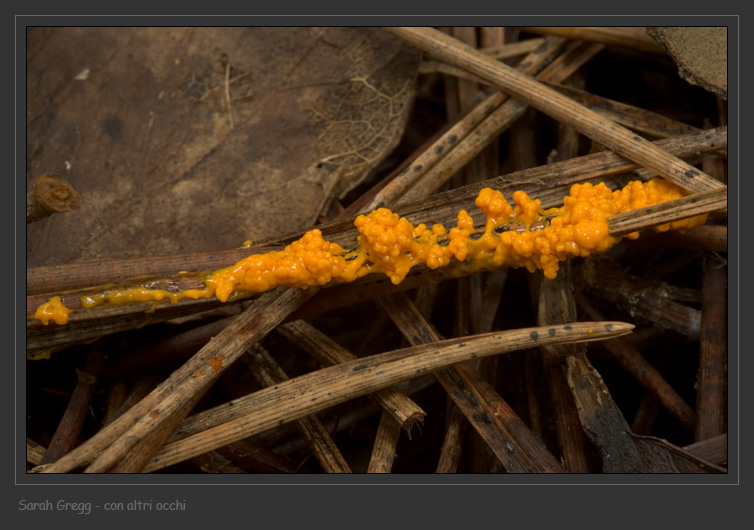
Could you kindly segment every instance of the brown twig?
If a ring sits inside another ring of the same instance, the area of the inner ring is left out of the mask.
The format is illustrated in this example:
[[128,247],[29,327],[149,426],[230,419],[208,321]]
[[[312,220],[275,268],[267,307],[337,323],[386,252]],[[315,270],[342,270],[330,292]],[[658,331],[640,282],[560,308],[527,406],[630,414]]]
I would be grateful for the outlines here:
[[664,329],[669,329],[695,339],[700,337],[701,315],[699,310],[673,301],[668,298],[663,287],[663,282],[649,282],[636,276],[627,274],[615,260],[601,256],[597,256],[583,262],[579,270],[579,285],[583,286],[586,293],[616,303],[618,307],[643,320],[651,322]]
[[295,378],[272,388],[267,388],[233,401],[232,407],[224,406],[216,407],[187,418],[175,432],[183,437],[166,444],[143,471],[153,471],[186,459],[333,405],[445,367],[466,360],[504,353],[537,345],[587,340],[598,340],[630,332],[633,326],[617,322],[577,324],[544,328],[530,328],[487,334],[473,338],[453,339],[431,344],[408,348],[347,362]]
[[652,243],[668,247],[697,250],[703,250],[715,252],[727,252],[728,248],[727,241],[727,226],[717,225],[702,225],[686,230],[682,232],[676,231],[659,234],[651,232],[642,235],[642,241]]
[[[617,362],[649,392],[675,417],[688,429],[693,431],[697,423],[697,415],[693,410],[675,391],[655,368],[644,358],[639,351],[626,341],[619,338],[602,341],[602,345]],[[584,298],[580,298],[579,304],[593,320],[603,320],[604,316],[589,302]]]
[[[335,434],[349,431],[359,422],[373,415],[377,414],[383,409],[377,405],[376,400],[360,400],[360,402],[351,401],[342,403],[333,407],[321,415],[322,422],[330,433]],[[278,427],[253,436],[249,439],[264,447],[271,447],[277,453],[283,455],[290,455],[294,453],[306,453],[308,449],[308,441],[299,434],[293,423],[285,423]],[[437,383],[431,375],[425,375],[410,381],[408,395],[413,395]]]
[[137,379],[123,401],[117,409],[107,414],[103,421],[103,425],[107,425],[122,415],[134,406],[152,391],[159,384],[163,377],[160,370],[153,369],[142,372]]
[[[544,43],[544,38],[533,38],[526,40],[504,44],[488,44],[482,43],[483,47],[479,50],[497,60],[508,59],[533,52]],[[419,64],[418,73],[423,74],[439,73],[478,82],[480,81],[461,69],[442,62],[430,60],[424,60]],[[493,28],[482,28],[483,32],[486,29],[495,29]]]
[[698,442],[715,437],[726,432],[727,377],[727,306],[728,302],[727,289],[727,267],[723,261],[708,255],[704,258],[702,288],[702,315],[699,371],[697,385],[697,412],[699,419],[694,439]]
[[253,344],[259,340],[283,318],[307,299],[312,293],[304,291],[287,289],[276,289],[261,296],[244,312],[161,385],[126,413],[79,447],[45,470],[49,472],[67,472],[96,455],[94,463],[86,469],[90,472],[107,471],[125,457],[132,449],[152,432],[173,421],[184,412],[187,403],[196,399],[209,389],[223,369],[231,364]]
[[218,448],[214,452],[222,456],[228,460],[245,469],[259,473],[292,473],[309,472],[307,468],[295,464],[288,459],[249,440],[240,440],[226,446]]
[[[449,224],[454,222],[459,209],[467,209],[479,218],[480,214],[470,205],[481,187],[488,186],[509,194],[518,188],[543,201],[543,207],[563,198],[545,190],[554,185],[566,185],[634,169],[636,165],[613,153],[604,152],[514,173],[432,196],[396,210],[414,223],[425,222],[430,219]],[[220,306],[218,300],[185,300],[173,305],[133,304],[96,307],[89,310],[72,313],[67,326],[43,326],[39,321],[31,320],[27,321],[27,351],[38,354],[95,338],[106,334],[142,326],[148,322],[155,322]],[[727,128],[721,128],[682,137],[657,141],[658,145],[681,156],[699,151],[715,150],[727,144]],[[439,270],[430,272],[418,279],[410,277],[399,286],[386,285],[382,278],[367,278],[348,287],[345,292],[353,300],[365,298],[362,288],[367,290],[384,288],[400,290],[445,277],[459,277],[462,273]],[[345,245],[352,244],[357,233],[350,219],[321,227],[324,235],[331,240],[341,241]],[[336,291],[326,289],[308,305],[307,314],[315,314],[324,303],[326,307],[338,307],[347,302],[343,289],[335,287]],[[34,269],[27,270],[27,279],[34,277],[37,284],[43,284],[46,278],[51,282],[50,290],[59,288],[58,279],[67,277],[68,266],[61,266],[49,278],[45,272],[34,274]],[[48,300],[54,293],[27,297],[27,312],[33,312],[38,305]],[[105,278],[112,262],[86,264]],[[277,238],[278,243],[302,237],[300,232]],[[73,305],[77,302],[76,293],[64,296],[64,301]],[[114,264],[113,270],[132,270],[129,266],[120,267]],[[190,258],[184,254],[183,268]],[[78,263],[72,270],[79,270],[83,267]],[[179,257],[168,259],[171,264]],[[154,278],[144,281],[148,285]]]
[[611,119],[616,122],[629,128],[659,138],[687,134],[699,131],[700,129],[672,119],[662,115],[609,99],[572,87],[561,84],[549,82],[543,83],[590,109]]
[[[326,366],[330,366],[355,360],[357,357],[336,343],[326,335],[304,321],[298,320],[278,327],[276,331],[300,347]],[[396,388],[386,388],[369,395],[371,398],[395,418],[399,425],[410,434],[412,426],[417,422],[422,422],[427,414],[421,408],[402,391]]]
[[[452,127],[413,160],[411,164],[374,196],[370,202],[362,207],[363,210],[370,210],[389,204],[410,202],[412,198],[407,195],[411,189],[415,189],[413,198],[428,195],[437,188],[464,164],[452,163],[448,153],[465,153],[465,163],[480,151],[480,146],[487,143],[517,117],[509,108],[499,110],[509,97],[500,92],[495,92],[468,112]],[[563,46],[563,40],[552,39],[545,42],[528,56],[518,67],[528,74],[534,74],[545,65],[547,60]],[[439,164],[437,170],[431,171]],[[473,133],[474,138],[468,137]]]
[[468,428],[469,424],[462,412],[457,407],[453,406],[450,415],[449,419],[446,423],[445,433],[441,450],[436,469],[436,473],[456,473],[459,467],[462,453],[463,444]]
[[26,211],[26,223],[30,224],[53,214],[65,212],[79,208],[81,204],[81,197],[69,182],[59,175],[51,173],[44,173],[32,181],[31,189],[27,192]]
[[[161,414],[155,410],[150,411],[150,420],[158,420],[150,425],[148,419],[146,427],[140,430],[138,422],[136,428],[117,439],[84,470],[85,473],[100,473],[104,472],[119,473],[139,473],[149,460],[159,449],[181,421],[194,407],[205,393],[201,391],[183,397],[179,391],[173,395],[179,398],[173,408],[169,407]],[[171,398],[169,395],[165,401],[170,402]]]
[[633,232],[687,218],[727,208],[727,188],[698,193],[677,199],[627,212],[618,213],[608,219],[609,230],[611,235],[622,236]]
[[590,439],[602,456],[603,473],[627,473],[647,471],[640,450],[635,444],[629,428],[621,412],[611,397],[609,392],[600,375],[593,367],[586,356],[567,356],[567,379],[576,401],[582,425]]
[[[281,244],[299,239],[303,234],[303,230],[271,239],[251,249],[235,249],[219,252],[72,264],[27,269],[27,314],[53,294],[73,290],[81,290],[98,285],[122,282],[130,278],[147,277],[144,284],[162,278],[165,282],[198,281],[189,275],[171,276],[182,270],[214,270],[229,266],[253,253],[279,249]],[[633,170],[639,166],[611,152],[601,152],[566,161],[520,171],[428,197],[394,209],[414,223],[435,219],[439,222],[453,223],[460,208],[468,209],[481,188],[491,187],[509,194],[519,188],[529,193]],[[658,146],[678,156],[687,156],[717,150],[727,145],[727,128],[723,127],[680,137],[656,141]],[[357,234],[351,218],[319,227],[328,240],[348,245],[352,244]],[[76,295],[63,299],[75,307]],[[208,305],[207,299],[195,302]]]
[[386,28],[392,33],[430,53],[452,64],[459,66],[529,104],[561,122],[569,125],[593,140],[648,168],[688,190],[696,192],[711,191],[724,186],[718,181],[622,127],[536,81],[432,28]]
[[367,470],[368,473],[390,473],[396,453],[396,449],[401,433],[401,425],[387,411],[383,411],[380,420],[375,438],[371,455]]
[[[477,126],[443,157],[442,162],[421,172],[399,199],[399,203],[408,203],[434,191],[466,165],[504,131],[508,127],[524,114],[529,105],[520,100],[504,98],[497,108],[491,111]],[[578,45],[569,49],[538,74],[536,79],[546,79],[560,81],[564,80],[595,55],[601,48],[597,45]]]
[[26,461],[34,466],[38,466],[42,464],[42,460],[46,452],[46,449],[47,448],[28,438],[26,440]]
[[102,424],[105,425],[114,419],[117,412],[125,402],[128,394],[126,382],[122,380],[119,380],[112,383],[106,391],[106,398],[104,410],[102,416]]
[[[351,471],[342,454],[323,425],[315,416],[311,415],[296,420],[297,425],[309,441],[312,452],[324,471],[328,473],[350,473]],[[257,343],[250,350],[243,358],[254,377],[263,387],[273,386],[288,380],[288,376],[272,357],[267,350]]]
[[628,47],[647,52],[666,54],[665,50],[653,39],[646,32],[646,28],[642,27],[516,27],[522,31],[544,35],[556,35],[570,39],[593,41],[608,45]]
[[[230,265],[252,254],[264,252],[274,249],[262,247],[229,249],[222,251],[136,258],[33,267],[27,270],[27,295],[64,291],[111,284],[135,278],[147,277],[151,279],[175,275],[179,271],[203,271],[216,270]],[[179,275],[173,281],[196,282],[202,276]]]
[[100,377],[105,365],[106,356],[104,351],[99,347],[94,347],[90,351],[83,369],[77,372],[78,381],[65,412],[42,460],[43,464],[55,462],[74,448],[78,442],[78,438],[98,386]]
[[[589,473],[588,450],[588,442],[581,426],[573,395],[570,390],[566,378],[566,356],[586,356],[586,348],[582,345],[573,344],[560,346],[547,346],[542,348],[544,372],[549,387],[561,457],[565,468],[572,473]],[[540,286],[538,316],[538,324],[542,326],[569,323],[577,320],[576,308],[569,266],[564,266],[559,272],[555,280],[543,279]]]
[[[555,472],[563,470],[555,459],[532,434],[514,412],[480,376],[474,368],[467,364],[460,364],[450,369],[436,370],[434,375],[445,389],[450,397],[509,472],[527,472],[533,470],[540,472]],[[400,295],[382,298],[381,303],[410,344],[427,344],[436,343],[439,337],[430,325],[421,316],[407,297]],[[470,341],[473,337],[464,337]]]

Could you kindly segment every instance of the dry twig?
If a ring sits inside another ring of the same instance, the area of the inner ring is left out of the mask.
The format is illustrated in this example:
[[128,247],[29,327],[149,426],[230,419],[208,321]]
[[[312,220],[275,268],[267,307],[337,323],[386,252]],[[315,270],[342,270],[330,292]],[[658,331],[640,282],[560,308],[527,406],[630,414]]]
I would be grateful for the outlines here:
[[[329,473],[350,473],[351,469],[324,426],[315,416],[311,415],[297,420],[297,424],[310,443],[313,454],[324,470]],[[281,383],[289,379],[283,370],[274,360],[267,350],[258,344],[252,347],[247,355],[243,357],[252,373],[259,383],[267,387]]]
[[273,388],[267,388],[233,401],[233,405],[216,407],[190,417],[177,428],[173,437],[143,470],[154,471],[312,413],[333,405],[465,360],[480,358],[541,345],[579,341],[599,340],[628,333],[633,326],[617,322],[610,322],[523,329],[486,334],[472,338],[452,339],[358,359],[320,370],[288,381]]
[[51,173],[44,173],[36,178],[32,183],[31,188],[27,194],[26,211],[26,220],[27,224],[34,222],[56,213],[66,212],[81,207],[81,197],[69,182],[59,175]]
[[531,105],[561,122],[569,125],[588,137],[687,189],[696,192],[711,191],[724,186],[716,180],[647,141],[540,83],[493,59],[431,28],[389,28],[390,31],[424,50],[464,69]]
[[565,38],[598,42],[604,44],[628,47],[643,51],[655,53],[664,54],[665,50],[653,39],[646,32],[646,28],[642,27],[518,27],[518,29],[532,33],[547,35],[557,35]]

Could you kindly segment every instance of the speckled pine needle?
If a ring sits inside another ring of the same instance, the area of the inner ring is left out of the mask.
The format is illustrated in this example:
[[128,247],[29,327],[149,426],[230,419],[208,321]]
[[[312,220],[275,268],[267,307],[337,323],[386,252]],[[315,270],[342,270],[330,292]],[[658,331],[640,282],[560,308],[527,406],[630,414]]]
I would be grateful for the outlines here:
[[323,369],[292,379],[273,388],[267,388],[233,401],[233,406],[222,405],[197,414],[187,419],[178,427],[177,433],[193,425],[202,426],[201,432],[167,443],[144,469],[145,472],[157,470],[191,457],[331,406],[394,384],[399,381],[416,377],[465,360],[506,353],[539,345],[579,341],[600,340],[629,333],[634,326],[621,322],[580,323],[542,328],[525,328],[477,336],[471,339],[452,339],[363,358]]

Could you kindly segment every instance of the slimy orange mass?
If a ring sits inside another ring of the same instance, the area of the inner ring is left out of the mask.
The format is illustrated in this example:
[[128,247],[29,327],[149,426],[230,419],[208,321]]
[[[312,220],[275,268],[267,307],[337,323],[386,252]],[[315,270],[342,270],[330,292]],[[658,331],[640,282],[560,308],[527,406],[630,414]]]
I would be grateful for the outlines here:
[[[421,264],[433,269],[448,265],[453,259],[470,264],[476,271],[503,267],[525,267],[531,272],[541,269],[547,278],[555,278],[560,263],[569,258],[606,252],[622,239],[609,235],[609,216],[682,197],[685,193],[679,186],[660,178],[647,182],[632,181],[622,189],[613,191],[604,184],[574,184],[560,207],[542,211],[539,200],[533,200],[523,191],[514,191],[511,206],[501,192],[486,187],[480,191],[475,202],[486,218],[484,230],[476,230],[470,215],[464,209],[458,213],[456,226],[447,230],[442,224],[413,226],[408,220],[384,208],[356,217],[354,224],[360,234],[356,248],[349,250],[325,240],[318,229],[313,229],[281,251],[252,255],[227,268],[208,273],[202,289],[185,290],[177,293],[147,288],[114,289],[94,295],[80,297],[83,307],[131,302],[209,298],[213,296],[225,303],[234,292],[259,293],[280,285],[302,288],[352,281],[370,273],[386,274],[394,284],[400,283],[414,266]],[[70,312],[58,295],[38,308],[31,318],[65,324]],[[655,227],[656,231],[690,228],[706,223],[706,214]],[[633,239],[638,238],[638,232],[624,236]]]

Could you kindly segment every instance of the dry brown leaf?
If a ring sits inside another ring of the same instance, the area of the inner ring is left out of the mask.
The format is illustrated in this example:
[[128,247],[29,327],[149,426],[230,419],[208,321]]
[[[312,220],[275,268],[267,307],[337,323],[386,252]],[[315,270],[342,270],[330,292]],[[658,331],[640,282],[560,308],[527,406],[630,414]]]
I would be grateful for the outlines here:
[[679,69],[679,75],[688,82],[701,87],[727,100],[727,46],[728,38],[727,27],[647,27],[647,33],[666,49],[677,64]]
[[312,224],[326,201],[355,187],[398,143],[412,105],[419,52],[395,37],[373,28],[31,28],[28,33],[27,75],[28,181],[44,172],[58,172],[73,184],[83,197],[80,210],[40,221],[28,229],[28,266],[231,248],[246,240],[293,231]]

